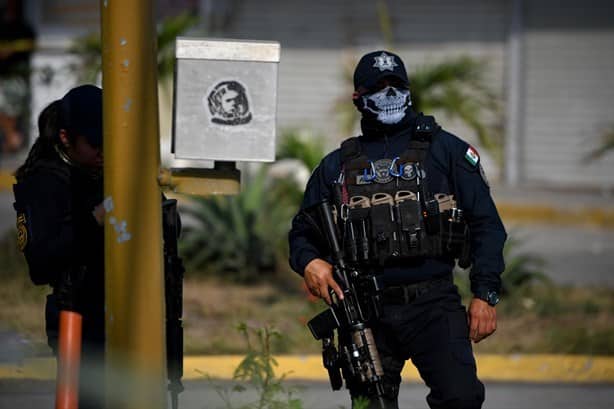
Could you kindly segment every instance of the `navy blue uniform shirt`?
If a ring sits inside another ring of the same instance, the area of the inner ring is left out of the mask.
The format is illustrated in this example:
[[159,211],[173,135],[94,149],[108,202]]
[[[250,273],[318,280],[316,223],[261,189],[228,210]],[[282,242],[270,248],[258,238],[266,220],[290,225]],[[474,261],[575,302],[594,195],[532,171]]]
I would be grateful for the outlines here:
[[22,193],[19,206],[26,211],[29,226],[29,232],[24,254],[30,268],[44,272],[48,276],[50,286],[55,287],[62,272],[83,266],[88,269],[82,284],[83,298],[82,312],[92,312],[103,320],[104,312],[104,228],[97,223],[91,211],[103,200],[103,184],[102,177],[94,177],[86,171],[75,166],[70,166],[57,157],[38,165],[18,184]]
[[[433,137],[423,167],[425,171],[429,190],[433,193],[445,193],[454,194],[458,207],[462,209],[469,226],[471,239],[471,254],[472,268],[470,274],[472,292],[475,294],[490,290],[499,291],[501,286],[500,276],[504,269],[504,264],[502,252],[507,235],[490,194],[489,186],[481,174],[479,163],[475,164],[465,157],[470,146],[459,138],[443,130],[439,130]],[[451,274],[454,267],[452,260],[441,258],[420,258],[406,263],[401,267],[383,267],[382,272],[385,285],[410,284]],[[328,259],[325,243],[318,242],[310,232],[310,228],[304,218],[295,217],[289,234],[290,254],[290,264],[293,270],[302,275],[307,264],[315,258]],[[341,154],[339,148],[324,157],[311,176],[305,191],[301,209],[307,208],[326,198],[332,202],[334,182],[338,180],[341,170]],[[405,151],[412,135],[413,123],[409,127],[393,135],[373,137],[363,136],[359,137],[363,153],[372,161],[385,158],[392,159]]]

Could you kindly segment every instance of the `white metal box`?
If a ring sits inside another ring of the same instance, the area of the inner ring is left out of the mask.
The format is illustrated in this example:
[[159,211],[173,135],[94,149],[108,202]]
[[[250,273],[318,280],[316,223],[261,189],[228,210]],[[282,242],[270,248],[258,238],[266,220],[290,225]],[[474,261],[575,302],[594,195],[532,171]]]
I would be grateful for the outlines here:
[[176,62],[172,151],[178,159],[212,160],[221,161],[247,161],[266,162],[275,160],[277,89],[278,65],[280,57],[280,45],[276,42],[187,38],[179,37],[176,43]]

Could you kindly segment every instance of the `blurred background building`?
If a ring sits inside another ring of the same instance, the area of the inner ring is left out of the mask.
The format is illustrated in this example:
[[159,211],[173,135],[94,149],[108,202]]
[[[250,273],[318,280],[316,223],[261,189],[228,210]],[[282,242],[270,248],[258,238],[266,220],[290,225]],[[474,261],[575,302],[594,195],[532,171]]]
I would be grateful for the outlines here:
[[[466,0],[462,2],[451,0],[310,1],[288,0],[157,0],[158,21],[185,11],[199,16],[199,22],[189,35],[280,41],[282,48],[279,79],[279,128],[307,128],[326,135],[331,148],[348,135],[341,129],[337,107],[342,100],[350,106],[351,84],[349,78],[355,62],[365,51],[381,48],[393,48],[405,61],[409,72],[459,56],[471,56],[484,65],[486,83],[501,103],[500,112],[483,120],[499,129],[502,160],[498,160],[485,149],[481,150],[488,173],[510,185],[525,185],[610,191],[614,188],[614,155],[611,150],[597,158],[590,155],[601,147],[608,132],[614,128],[614,18],[614,3],[608,0]],[[31,89],[30,112],[35,113],[77,81],[73,66],[79,57],[68,51],[75,38],[99,30],[99,0],[0,0],[0,8],[5,15],[12,3],[20,3],[22,17],[36,35],[36,46],[31,55]],[[436,115],[446,128],[480,147],[476,134],[461,121],[446,119],[445,113]],[[163,135],[170,132],[170,116],[162,117]],[[34,115],[25,134],[35,136]],[[162,111],[169,113],[171,106],[161,101]]]

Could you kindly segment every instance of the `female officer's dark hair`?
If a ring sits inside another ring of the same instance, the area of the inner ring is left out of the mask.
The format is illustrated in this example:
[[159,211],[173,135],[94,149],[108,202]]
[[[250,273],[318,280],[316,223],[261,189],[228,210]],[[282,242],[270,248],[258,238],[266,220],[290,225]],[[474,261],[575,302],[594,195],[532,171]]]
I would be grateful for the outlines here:
[[102,144],[102,90],[94,85],[86,84],[75,87],[68,91],[64,97],[49,104],[40,114],[38,120],[39,136],[33,145],[24,164],[15,171],[15,176],[18,182],[22,181],[36,166],[41,160],[50,159],[58,155],[58,150],[65,153],[65,148],[59,138],[60,130],[65,129],[69,143],[74,145],[77,135],[83,135],[91,146],[100,148]]
[[[16,170],[15,175],[18,182],[22,181],[34,168],[37,163],[41,160],[50,159],[58,155],[56,149],[63,149],[59,136],[60,130],[65,127],[62,125],[61,104],[61,100],[55,100],[42,110],[38,118],[38,129],[39,135],[35,142],[32,146],[24,163]],[[69,140],[73,143],[74,135],[68,133]]]

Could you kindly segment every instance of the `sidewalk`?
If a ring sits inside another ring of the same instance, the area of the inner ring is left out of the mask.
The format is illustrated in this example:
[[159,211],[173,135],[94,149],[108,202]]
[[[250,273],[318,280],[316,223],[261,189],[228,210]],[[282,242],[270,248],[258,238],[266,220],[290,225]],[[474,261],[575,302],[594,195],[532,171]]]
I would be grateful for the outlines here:
[[502,218],[507,222],[518,223],[534,223],[563,226],[593,227],[607,229],[614,229],[614,192],[609,192],[550,189],[535,187],[508,187],[499,185],[492,188],[492,194]]

